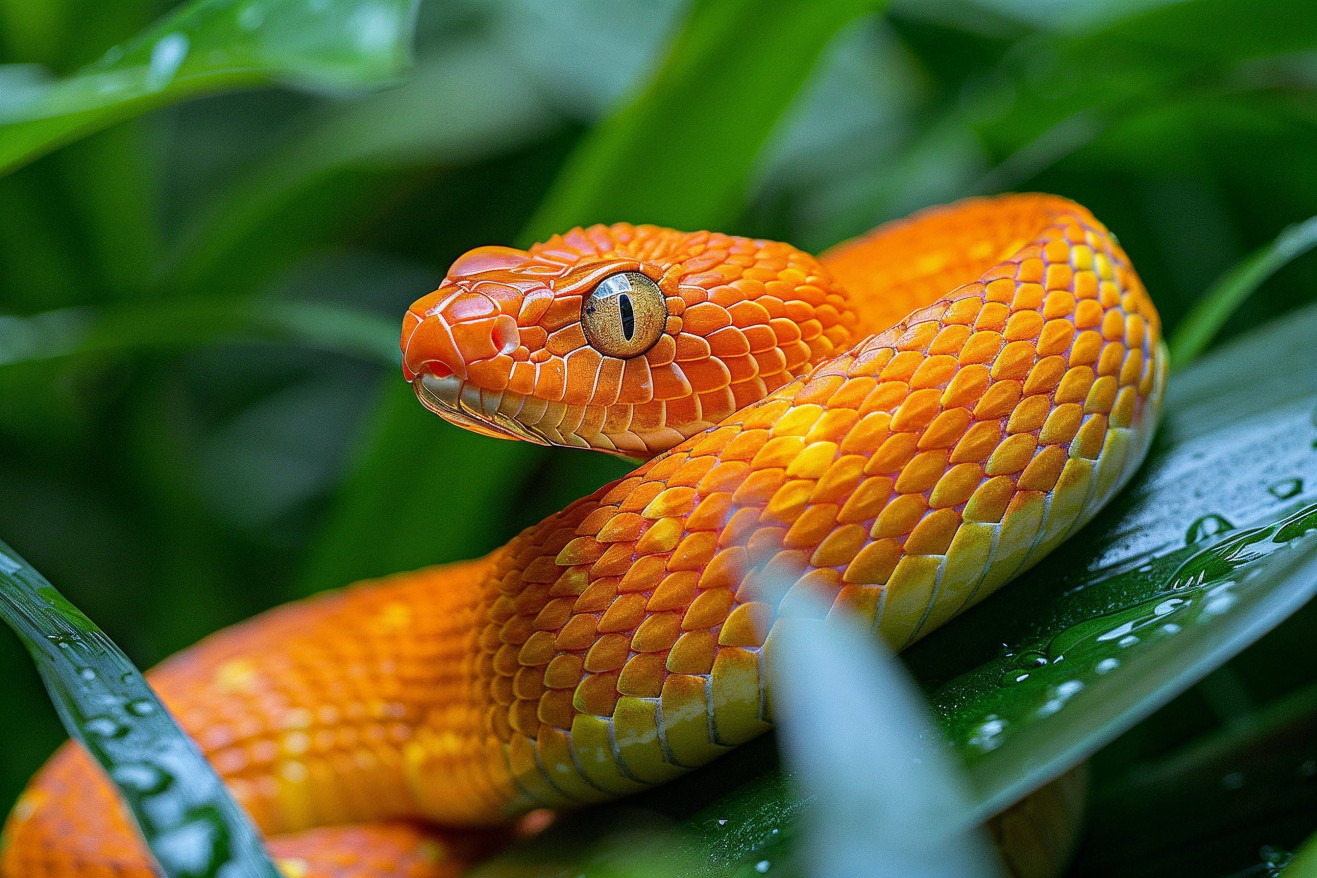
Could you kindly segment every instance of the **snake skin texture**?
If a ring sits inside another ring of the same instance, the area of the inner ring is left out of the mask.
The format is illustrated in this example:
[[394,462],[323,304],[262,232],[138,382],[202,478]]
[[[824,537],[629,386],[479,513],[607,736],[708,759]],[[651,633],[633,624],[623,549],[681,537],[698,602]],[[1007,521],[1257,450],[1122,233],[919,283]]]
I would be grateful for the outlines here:
[[[652,457],[634,472],[542,521],[483,559],[392,576],[278,609],[213,636],[154,670],[149,678],[259,825],[288,877],[388,878],[454,875],[506,833],[496,828],[533,809],[567,807],[633,793],[702,765],[771,727],[769,677],[776,619],[822,606],[857,615],[899,650],[985,597],[1058,545],[1116,493],[1145,455],[1165,387],[1166,357],[1156,312],[1122,250],[1085,208],[1053,196],[1007,196],[930,209],[813,258],[783,244],[622,224],[573,231],[525,251],[484,247],[457,261],[441,288],[412,307],[403,329],[405,371],[423,401],[451,420],[493,435]],[[146,878],[151,866],[104,781],[78,749],[66,745],[37,776],[7,822],[0,876]],[[580,328],[583,300],[603,275],[644,272],[663,293],[664,335],[647,353],[623,361],[593,352]]]

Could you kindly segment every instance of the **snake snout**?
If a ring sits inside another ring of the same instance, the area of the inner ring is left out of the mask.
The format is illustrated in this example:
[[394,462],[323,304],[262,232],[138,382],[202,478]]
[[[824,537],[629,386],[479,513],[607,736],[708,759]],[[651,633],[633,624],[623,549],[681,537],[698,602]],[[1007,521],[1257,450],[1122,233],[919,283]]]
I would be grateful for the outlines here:
[[455,377],[465,380],[468,376],[468,366],[473,363],[511,353],[520,344],[516,318],[502,312],[497,302],[483,294],[442,288],[413,304],[404,318],[401,340],[404,374],[409,382],[424,374],[442,378]]

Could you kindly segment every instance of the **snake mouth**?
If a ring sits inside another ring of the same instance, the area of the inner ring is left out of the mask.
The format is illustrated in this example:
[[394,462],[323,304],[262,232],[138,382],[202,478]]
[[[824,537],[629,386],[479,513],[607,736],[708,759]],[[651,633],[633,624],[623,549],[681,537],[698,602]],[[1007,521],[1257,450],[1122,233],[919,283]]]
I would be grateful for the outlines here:
[[453,375],[441,377],[430,373],[424,373],[411,383],[419,401],[428,409],[454,425],[493,438],[526,441],[545,446],[556,444],[537,430],[515,419],[514,415],[523,409],[526,397],[509,391],[492,391],[478,387]]

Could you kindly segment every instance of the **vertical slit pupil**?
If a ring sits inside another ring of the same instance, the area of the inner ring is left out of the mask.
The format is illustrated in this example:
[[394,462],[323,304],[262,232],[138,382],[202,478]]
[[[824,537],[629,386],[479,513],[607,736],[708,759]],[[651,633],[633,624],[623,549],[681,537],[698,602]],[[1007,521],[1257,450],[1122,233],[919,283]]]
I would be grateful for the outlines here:
[[635,317],[632,303],[630,297],[623,293],[619,298],[619,305],[623,334],[626,340],[629,341],[633,340],[635,329]]

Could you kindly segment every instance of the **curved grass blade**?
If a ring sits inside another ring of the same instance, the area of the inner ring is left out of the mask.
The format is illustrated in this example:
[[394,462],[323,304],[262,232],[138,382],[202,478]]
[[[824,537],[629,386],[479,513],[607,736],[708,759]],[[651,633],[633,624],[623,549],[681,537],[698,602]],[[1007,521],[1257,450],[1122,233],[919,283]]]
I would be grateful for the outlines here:
[[[1312,338],[1317,337],[1317,308],[1308,309],[1217,351],[1176,377],[1168,392],[1162,433],[1139,477],[1106,511],[1039,567],[903,654],[944,734],[965,762],[976,819],[983,820],[1071,767],[1248,645],[1317,594],[1317,372],[1308,367]],[[802,817],[810,811],[774,764],[773,743],[761,740],[693,775],[635,801],[635,807],[683,828],[682,846],[700,866],[688,875],[754,876],[757,863],[800,863]],[[602,876],[595,849],[609,839],[596,809],[566,819],[548,833],[484,866],[481,876],[548,875],[557,867]]]
[[620,221],[651,222],[686,229],[722,227],[734,215],[743,196],[757,155],[809,76],[833,35],[857,16],[882,8],[883,0],[845,0],[823,4],[804,4],[783,0],[703,0],[694,4],[666,59],[640,95],[598,127],[577,148],[522,237],[528,243],[583,223]]
[[168,878],[280,878],[265,852],[258,833],[190,738],[179,727],[129,658],[93,623],[7,545],[0,540],[0,615],[14,629],[32,656],[64,726],[100,764],[120,791],[158,864]]
[[299,344],[306,347],[343,354],[394,367],[399,359],[396,321],[354,309],[318,304],[240,300],[212,301],[166,301],[144,306],[124,306],[112,309],[68,308],[26,317],[0,316],[0,367],[80,355],[148,348],[172,348],[239,339],[255,339]]
[[1240,305],[1265,281],[1290,262],[1317,246],[1317,215],[1303,222],[1287,227],[1269,244],[1256,251],[1230,270],[1210,288],[1183,319],[1169,341],[1173,367],[1181,368],[1203,352]]
[[320,89],[339,89],[384,83],[397,78],[410,62],[410,49],[418,0],[328,0],[310,4],[297,0],[270,0],[261,4],[244,0],[193,0],[123,45],[110,49],[102,59],[65,80],[51,81],[40,69],[18,65],[0,67],[0,174],[12,170],[61,145],[126,118],[200,94],[280,83]]

